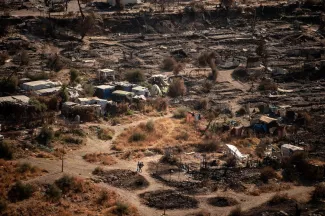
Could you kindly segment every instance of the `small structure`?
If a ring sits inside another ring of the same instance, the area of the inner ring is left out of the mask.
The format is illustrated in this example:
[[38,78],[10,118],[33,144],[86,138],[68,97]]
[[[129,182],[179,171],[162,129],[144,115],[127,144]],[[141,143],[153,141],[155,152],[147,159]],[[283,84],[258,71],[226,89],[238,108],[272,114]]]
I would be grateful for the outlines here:
[[0,97],[0,103],[7,102],[11,102],[24,104],[28,104],[30,99],[30,98],[24,95],[15,95],[17,96],[12,96]]
[[104,99],[106,99],[111,98],[112,94],[112,93],[115,89],[115,87],[110,85],[99,85],[101,86],[96,86],[95,93],[93,94],[99,98]]
[[55,87],[51,88],[42,89],[35,91],[36,94],[42,96],[54,94],[58,92],[59,92],[61,87]]
[[[141,0],[120,0],[120,3],[124,5],[133,4],[138,4],[142,2]],[[116,0],[108,0],[108,3],[113,6],[117,5],[116,4]]]
[[80,105],[92,105],[97,104],[101,106],[101,114],[105,114],[106,110],[106,107],[108,103],[108,101],[103,99],[99,99],[98,97],[94,97],[90,98],[78,98],[77,100]]
[[62,106],[61,113],[66,117],[75,119],[77,115],[79,115],[81,121],[91,121],[97,118],[101,113],[101,106],[97,104],[89,105],[82,105],[72,102],[66,102],[62,104]]
[[122,102],[131,101],[133,96],[134,96],[134,93],[132,92],[125,91],[119,90],[117,90],[112,93],[112,97],[113,101],[118,102]]
[[144,95],[142,96],[148,97],[150,94],[149,90],[148,89],[148,88],[141,86],[137,86],[133,88],[132,87],[132,91],[134,94],[139,96],[140,95]]
[[272,118],[264,115],[260,117],[259,120],[260,122],[266,125],[267,125],[268,128],[276,127],[278,126],[277,124],[277,120],[278,119]]
[[98,69],[97,75],[97,79],[101,81],[103,80],[107,80],[109,79],[115,81],[115,74],[114,70],[110,69],[100,69],[99,71]]
[[133,87],[137,86],[128,82],[116,82],[115,84],[115,88],[116,90],[120,90],[124,91],[131,92]]
[[242,162],[242,161],[247,159],[248,157],[248,155],[245,155],[240,152],[236,146],[230,144],[226,144],[227,150],[226,154],[227,153],[229,155],[233,156],[238,160]]
[[283,144],[281,147],[281,155],[284,157],[289,157],[296,152],[300,152],[304,151],[304,149],[300,147],[289,144]]
[[43,89],[56,87],[61,86],[61,82],[55,82],[48,80],[40,80],[36,81],[28,82],[21,84],[21,88],[26,91],[35,91]]

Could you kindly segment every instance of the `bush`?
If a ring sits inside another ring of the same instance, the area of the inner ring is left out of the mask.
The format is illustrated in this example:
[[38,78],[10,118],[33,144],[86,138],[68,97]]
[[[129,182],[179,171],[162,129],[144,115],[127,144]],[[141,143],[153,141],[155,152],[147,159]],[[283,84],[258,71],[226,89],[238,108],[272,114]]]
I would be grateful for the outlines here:
[[285,203],[286,201],[290,200],[288,196],[288,194],[282,194],[278,193],[274,195],[268,202],[268,204],[272,206],[272,205],[276,205]]
[[50,185],[46,191],[46,194],[48,198],[54,201],[58,201],[61,197],[62,195],[62,191],[60,190],[61,189],[56,186],[58,185],[53,184],[51,185]]
[[314,191],[312,195],[312,199],[313,201],[317,201],[325,199],[325,183],[323,182],[318,184],[317,184]]
[[49,79],[49,74],[44,72],[41,73],[31,74],[27,72],[26,75],[26,77],[34,81],[41,80]]
[[0,198],[0,213],[3,213],[7,208],[7,202],[2,198]]
[[166,98],[162,98],[161,97],[157,98],[156,100],[154,100],[153,104],[154,102],[154,108],[158,111],[166,111],[168,108],[168,102]]
[[94,86],[91,84],[84,84],[83,86],[84,94],[89,97],[92,97],[94,95],[95,91]]
[[209,93],[211,90],[213,86],[213,82],[209,81],[205,81],[202,85],[202,92],[207,93]]
[[103,205],[104,203],[108,201],[109,198],[108,193],[107,191],[103,190],[100,192],[99,198],[98,196],[97,202],[99,205]]
[[229,214],[229,216],[241,216],[242,214],[242,210],[240,206],[238,206],[232,210],[231,211]]
[[61,98],[63,103],[69,100],[69,94],[67,89],[65,85],[63,85],[60,90],[58,94]]
[[258,87],[258,90],[263,91],[276,91],[277,89],[277,85],[272,81],[268,79],[263,79],[265,80],[262,80]]
[[18,78],[16,76],[12,76],[11,78],[7,80],[6,78],[1,79],[0,84],[0,92],[13,93],[16,91],[18,84]]
[[69,192],[68,191],[73,189],[75,185],[75,181],[74,177],[66,175],[65,175],[59,179],[55,181],[55,184],[59,187],[57,188],[61,189],[63,193]]
[[24,50],[20,52],[19,55],[20,65],[28,65],[29,63],[29,56],[27,52],[27,51]]
[[6,159],[7,160],[11,160],[13,157],[13,150],[10,144],[5,141],[0,141],[0,158]]
[[97,167],[93,170],[92,174],[97,175],[102,174],[104,171],[102,167]]
[[6,60],[10,57],[9,56],[6,52],[4,53],[0,53],[0,65],[4,65]]
[[220,148],[220,144],[215,140],[206,140],[202,143],[197,145],[197,148],[199,152],[215,152],[219,150]]
[[144,82],[146,78],[143,72],[139,70],[134,70],[136,71],[132,71],[126,72],[125,77],[126,80],[132,83],[137,83]]
[[34,191],[34,189],[32,185],[28,184],[23,184],[23,183],[19,181],[9,190],[8,195],[8,197],[11,202],[15,202],[20,201],[27,199],[31,197]]
[[176,140],[183,140],[187,141],[189,138],[189,134],[188,133],[183,131],[184,132],[182,132],[176,136]]
[[218,55],[214,52],[203,52],[205,53],[201,53],[198,59],[198,64],[201,66],[205,66],[210,65],[211,60],[216,58],[217,56]]
[[241,116],[246,114],[247,112],[245,108],[241,107],[236,113],[237,113],[237,115]]
[[129,211],[129,209],[128,205],[120,202],[117,202],[116,207],[113,211],[114,214],[121,215],[127,215]]
[[62,68],[63,70],[64,64],[61,58],[58,54],[53,54],[55,55],[51,55],[48,59],[47,66],[52,70],[56,71],[60,71]]
[[183,80],[181,79],[174,79],[170,84],[168,90],[168,96],[172,97],[176,97],[185,95],[186,91],[186,87]]
[[265,183],[267,183],[269,179],[275,178],[277,177],[277,173],[275,171],[272,167],[264,167],[261,171],[260,176],[261,180]]
[[188,109],[184,107],[182,107],[178,108],[178,109],[174,111],[173,116],[174,118],[181,119],[186,117],[188,110]]
[[113,137],[112,133],[109,131],[101,128],[101,129],[98,130],[98,138],[102,140],[111,140]]
[[82,144],[83,140],[82,139],[71,136],[66,136],[63,138],[64,142],[71,144],[78,144],[76,145]]
[[173,73],[176,77],[184,68],[184,65],[180,63],[176,63],[176,64],[173,69]]
[[204,110],[208,109],[209,101],[209,99],[205,98],[201,99],[200,99],[197,104],[196,107],[197,110]]
[[178,158],[177,158],[174,156],[167,155],[163,155],[160,160],[161,164],[162,163],[173,165],[177,165],[179,162]]
[[26,163],[22,163],[21,165],[20,163],[17,169],[18,172],[21,173],[25,173],[29,171],[33,171],[31,172],[35,171],[35,168],[30,165],[32,164]]
[[34,98],[30,98],[29,103],[29,105],[31,105],[35,107],[36,111],[41,112],[43,112],[47,110],[47,108],[46,104],[40,102],[38,99]]
[[174,70],[174,68],[177,64],[176,60],[172,57],[166,57],[165,59],[164,57],[162,64],[162,68],[163,70],[172,71]]
[[146,130],[149,132],[153,132],[155,129],[155,125],[153,120],[149,120],[148,122],[147,120],[146,126]]
[[137,142],[145,140],[146,137],[145,134],[138,132],[134,132],[129,138],[129,142]]
[[78,81],[79,74],[78,70],[74,69],[71,69],[70,72],[70,83],[73,83]]
[[231,75],[232,75],[232,76],[235,80],[246,81],[248,80],[248,76],[249,76],[246,68],[242,67],[239,67],[237,68],[233,71]]
[[41,130],[39,135],[38,135],[37,139],[40,144],[47,145],[53,140],[54,136],[54,132],[52,128],[47,126],[43,126]]

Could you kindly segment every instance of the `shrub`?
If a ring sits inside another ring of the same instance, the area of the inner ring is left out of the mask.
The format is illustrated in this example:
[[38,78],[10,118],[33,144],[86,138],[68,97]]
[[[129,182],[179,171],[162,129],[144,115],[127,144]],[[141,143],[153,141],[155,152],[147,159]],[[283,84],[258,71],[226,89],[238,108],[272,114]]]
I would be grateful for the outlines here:
[[323,182],[318,184],[317,184],[314,191],[313,190],[312,199],[314,201],[318,201],[324,199],[325,199],[325,183]]
[[59,179],[55,181],[55,183],[58,187],[58,188],[62,190],[63,193],[69,192],[68,191],[73,189],[75,184],[75,179],[71,176],[65,175]]
[[199,152],[215,152],[219,150],[220,148],[220,144],[216,141],[218,140],[206,140],[202,143],[197,145],[197,148]]
[[0,92],[14,93],[16,91],[18,84],[18,78],[16,76],[12,76],[11,78],[7,80],[6,78],[1,79],[0,82]]
[[259,90],[262,91],[276,91],[277,89],[277,85],[272,81],[268,79],[265,79],[261,81],[258,87]]
[[182,107],[178,108],[178,109],[174,111],[173,116],[174,118],[181,119],[186,117],[188,110],[188,109],[184,107]]
[[241,107],[236,113],[240,116],[245,115],[247,112],[245,108]]
[[97,175],[102,174],[104,171],[102,167],[97,167],[93,170],[92,174]]
[[267,183],[269,179],[275,178],[277,177],[277,173],[275,171],[272,167],[264,167],[261,171],[260,176],[261,180],[265,183]]
[[24,50],[20,52],[19,55],[20,65],[28,65],[29,63],[29,56],[27,52],[27,51]]
[[239,67],[237,68],[233,71],[231,75],[232,75],[232,76],[235,80],[246,81],[248,80],[248,73],[246,68],[242,67]]
[[173,69],[173,73],[176,77],[184,68],[184,65],[180,63],[176,63],[176,64]]
[[51,142],[54,137],[54,132],[52,128],[47,126],[43,126],[41,130],[39,135],[38,135],[37,139],[40,144],[47,145]]
[[35,168],[32,167],[31,164],[27,163],[22,163],[21,165],[20,163],[17,169],[18,172],[20,173],[24,173],[28,171],[35,171]]
[[202,92],[207,93],[209,93],[211,90],[213,86],[213,82],[209,81],[205,81],[202,85]]
[[146,126],[146,130],[149,132],[153,132],[155,129],[155,125],[153,120],[149,120],[148,122],[147,120]]
[[76,145],[82,144],[83,140],[82,139],[71,136],[66,136],[63,138],[64,142],[71,144],[78,144]]
[[242,214],[242,210],[240,206],[238,206],[232,210],[231,211],[229,214],[229,216],[241,216]]
[[94,95],[95,91],[94,86],[91,84],[84,84],[83,86],[84,94],[89,97],[92,97]]
[[209,99],[205,98],[201,99],[200,99],[197,104],[196,107],[196,109],[200,110],[204,110],[208,109],[209,101]]
[[41,80],[49,79],[49,74],[44,72],[41,73],[31,74],[27,72],[26,75],[26,77],[34,81]]
[[116,207],[113,211],[113,213],[117,214],[118,215],[127,215],[129,211],[129,206],[126,204],[119,202],[117,202]]
[[183,140],[187,141],[189,138],[189,134],[185,131],[182,132],[176,136],[176,140]]
[[47,65],[50,69],[56,71],[60,71],[62,68],[63,70],[64,64],[61,58],[58,54],[54,54],[54,55],[49,56],[48,60]]
[[268,202],[269,205],[275,205],[282,204],[289,200],[288,194],[282,194],[278,193],[274,195]]
[[56,186],[58,185],[53,184],[51,185],[50,185],[46,191],[46,194],[48,198],[54,201],[58,201],[61,197],[62,195],[62,191],[60,190],[61,189]]
[[70,72],[70,83],[73,83],[78,81],[79,74],[78,70],[74,69],[71,69]]
[[36,111],[43,112],[47,110],[47,108],[46,104],[40,102],[38,99],[34,98],[30,98],[29,103],[31,105],[35,107]]
[[154,108],[158,111],[166,111],[168,107],[168,102],[166,98],[162,98],[161,97],[157,98],[156,100],[154,100],[153,104],[154,102]]
[[169,71],[173,71],[174,69],[174,68],[177,64],[176,60],[172,57],[167,57],[163,59],[162,65],[162,69]]
[[145,140],[146,137],[145,134],[138,132],[134,132],[129,138],[129,142],[137,142]]
[[170,84],[168,90],[168,96],[172,97],[176,97],[185,95],[186,91],[186,87],[183,80],[181,79],[174,79]]
[[102,140],[111,140],[113,137],[112,133],[109,131],[101,128],[101,129],[98,130],[98,138]]
[[63,103],[69,100],[69,94],[67,89],[65,85],[63,85],[60,90],[58,94],[61,98]]
[[27,199],[31,197],[34,191],[34,189],[32,185],[28,184],[23,184],[23,183],[19,181],[9,190],[8,195],[9,200],[12,202],[23,201],[21,200]]
[[9,56],[6,52],[4,53],[0,53],[0,65],[4,65],[6,60],[10,57]]
[[3,213],[7,208],[7,202],[2,198],[0,198],[0,213]]
[[117,125],[121,123],[119,118],[112,118],[111,122],[112,126],[113,126]]
[[146,78],[143,72],[139,70],[134,70],[136,71],[132,71],[126,72],[125,77],[125,79],[132,83],[135,83],[144,82]]
[[5,141],[0,141],[0,158],[6,159],[7,160],[11,160],[13,157],[13,150],[10,144]]
[[177,165],[179,162],[178,158],[174,157],[176,156],[167,155],[163,155],[160,159],[160,162],[163,163],[173,165]]
[[108,201],[109,198],[108,193],[107,191],[103,190],[100,192],[99,198],[98,196],[97,202],[99,205],[103,205],[104,203]]
[[215,59],[217,56],[218,55],[214,52],[204,52],[203,54],[202,52],[198,58],[198,64],[201,66],[205,66],[210,65],[212,59]]

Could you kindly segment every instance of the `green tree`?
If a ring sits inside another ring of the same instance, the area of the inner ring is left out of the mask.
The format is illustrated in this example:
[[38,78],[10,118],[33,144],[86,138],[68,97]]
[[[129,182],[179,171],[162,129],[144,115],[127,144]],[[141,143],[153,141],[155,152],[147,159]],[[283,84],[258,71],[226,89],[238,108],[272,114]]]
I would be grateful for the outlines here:
[[79,74],[78,70],[74,69],[71,69],[70,72],[70,83],[74,83],[78,81],[79,75]]
[[60,90],[59,93],[60,98],[61,96],[62,102],[64,102],[68,101],[69,97],[69,95],[68,91],[66,87],[66,85],[63,85]]

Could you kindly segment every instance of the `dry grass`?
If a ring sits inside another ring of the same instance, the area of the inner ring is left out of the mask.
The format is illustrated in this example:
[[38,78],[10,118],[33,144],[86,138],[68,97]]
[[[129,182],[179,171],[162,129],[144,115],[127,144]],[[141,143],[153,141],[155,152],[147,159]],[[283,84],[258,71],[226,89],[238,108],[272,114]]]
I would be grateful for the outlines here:
[[114,159],[113,157],[106,153],[91,153],[83,156],[83,159],[90,163],[99,163],[105,165],[113,165],[117,163]]
[[[113,143],[114,149],[118,150],[122,150],[126,149],[130,150],[152,148],[162,148],[167,146],[171,146],[191,144],[198,143],[201,139],[198,133],[195,132],[195,127],[191,124],[185,123],[182,120],[165,118],[154,122],[154,130],[149,132],[145,123],[141,124],[134,128],[129,128],[119,135]],[[146,138],[136,141],[130,139],[133,135],[138,134],[144,134]],[[186,134],[186,138],[180,136],[180,134]]]
[[70,215],[87,215],[91,216],[100,215],[121,215],[118,210],[128,210],[123,212],[123,215],[138,216],[139,214],[136,208],[124,202],[122,207],[120,202],[118,196],[115,192],[104,189],[82,179],[74,177],[69,177],[68,179],[72,186],[70,190],[66,190],[63,196],[56,200],[51,200],[52,204],[48,202],[47,195],[44,193],[50,185],[39,185],[31,198],[22,201],[16,204],[9,204],[4,214],[9,216],[18,215],[48,215],[49,211],[53,215],[61,215],[65,216]]

